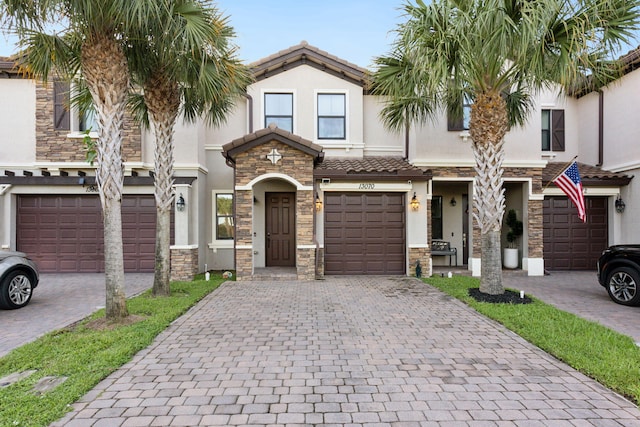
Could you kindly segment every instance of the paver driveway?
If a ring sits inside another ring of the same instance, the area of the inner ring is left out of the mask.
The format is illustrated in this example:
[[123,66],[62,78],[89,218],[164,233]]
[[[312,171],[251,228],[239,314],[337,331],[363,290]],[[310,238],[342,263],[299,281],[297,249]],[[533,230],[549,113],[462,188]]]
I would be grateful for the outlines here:
[[[35,288],[32,299],[27,306],[17,310],[0,310],[0,358],[13,349],[23,345],[51,331],[63,328],[92,314],[100,307],[105,307],[105,281],[103,273],[86,274],[76,273],[69,274],[41,274],[39,285]],[[152,287],[153,281],[153,273],[126,273],[125,278],[125,291],[128,298]]]
[[640,411],[630,402],[577,372],[459,302],[412,278],[330,277],[323,281],[225,283],[160,335],[153,344],[105,380],[73,407],[75,411],[53,425],[59,426],[280,425],[443,426],[640,426]]

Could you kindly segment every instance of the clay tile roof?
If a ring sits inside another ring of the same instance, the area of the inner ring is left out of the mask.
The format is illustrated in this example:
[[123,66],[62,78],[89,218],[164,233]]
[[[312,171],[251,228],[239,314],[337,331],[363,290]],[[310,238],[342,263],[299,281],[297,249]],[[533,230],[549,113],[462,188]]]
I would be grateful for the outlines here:
[[257,61],[249,65],[253,72],[255,79],[258,81],[301,65],[307,65],[339,77],[364,87],[366,83],[367,70],[333,55],[314,46],[310,45],[304,40],[301,43],[280,51],[267,57]]
[[226,158],[234,163],[236,155],[252,148],[274,140],[281,142],[313,156],[316,157],[316,161],[322,161],[324,154],[322,151],[323,147],[301,137],[279,128],[272,122],[268,127],[236,139],[224,145],[222,154]]
[[0,70],[3,72],[9,72],[13,73],[17,72],[15,65],[16,65],[14,60],[12,59],[13,58],[0,56]]
[[623,64],[625,68],[625,73],[628,73],[640,67],[640,45],[638,47],[630,51],[626,54],[621,57],[620,60]]
[[392,179],[403,178],[401,179],[427,180],[431,178],[431,172],[412,165],[404,159],[400,158],[386,157],[367,157],[355,159],[343,158],[326,159],[322,164],[318,165],[314,171],[315,178],[339,178],[346,179],[351,178],[374,177],[377,179],[382,179],[387,178]]
[[[594,186],[627,185],[633,177],[619,173],[610,172],[598,167],[577,162],[578,169],[584,186]],[[568,166],[566,162],[549,162],[543,171],[542,180],[545,186],[554,179]]]

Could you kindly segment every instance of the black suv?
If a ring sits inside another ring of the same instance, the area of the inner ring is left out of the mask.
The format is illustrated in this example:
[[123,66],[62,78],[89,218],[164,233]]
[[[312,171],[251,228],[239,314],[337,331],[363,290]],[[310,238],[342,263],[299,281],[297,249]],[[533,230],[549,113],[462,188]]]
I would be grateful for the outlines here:
[[600,257],[597,264],[599,282],[607,291],[611,299],[615,302],[622,305],[635,306],[640,305],[640,294],[639,290],[640,282],[640,245],[632,244],[634,245],[617,245],[607,248]]

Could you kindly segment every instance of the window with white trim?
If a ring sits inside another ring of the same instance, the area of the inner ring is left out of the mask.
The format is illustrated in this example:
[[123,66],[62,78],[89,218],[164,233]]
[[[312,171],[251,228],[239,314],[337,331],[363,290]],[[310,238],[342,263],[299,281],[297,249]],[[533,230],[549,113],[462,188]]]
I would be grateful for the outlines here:
[[68,131],[74,133],[80,133],[89,130],[95,133],[98,128],[95,111],[91,110],[81,114],[75,106],[71,106],[70,83],[62,80],[55,80],[53,83],[53,121],[55,130]]
[[215,193],[215,240],[234,240],[234,228],[235,230],[234,218],[233,193]]
[[293,133],[293,93],[265,93],[264,96],[265,128],[274,123],[279,128],[287,131]]
[[346,139],[346,95],[343,93],[319,93],[317,96],[317,123],[318,139]]
[[541,147],[542,151],[548,151],[561,152],[565,151],[565,125],[564,110],[557,110],[543,109],[541,113],[541,120],[542,124],[541,129],[542,136]]
[[462,105],[462,110],[463,114],[462,117],[453,117],[449,114],[447,123],[448,127],[448,131],[462,131],[469,130],[471,110],[472,101],[466,97],[465,98]]

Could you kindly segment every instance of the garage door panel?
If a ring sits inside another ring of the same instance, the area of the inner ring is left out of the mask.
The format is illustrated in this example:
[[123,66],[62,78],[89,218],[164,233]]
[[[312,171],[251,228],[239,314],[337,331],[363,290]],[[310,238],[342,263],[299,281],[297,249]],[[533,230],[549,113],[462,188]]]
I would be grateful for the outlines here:
[[[103,226],[101,206],[98,195],[35,195],[33,196],[19,196],[18,206],[17,247],[31,255],[37,262],[42,272],[104,272]],[[153,196],[137,195],[135,196],[124,196],[122,206],[125,271],[152,271],[155,258],[155,201]]]
[[325,196],[325,274],[405,274],[405,219],[404,195],[400,193],[328,193]]
[[74,246],[75,245],[78,238],[78,230],[73,229],[69,228],[62,228],[58,231],[60,231],[60,235],[59,237],[60,241],[73,241]]
[[347,205],[356,206],[360,206],[362,205],[361,196],[359,195],[352,195],[346,194],[344,204]]
[[571,234],[572,239],[580,239],[582,240],[587,238],[589,233],[587,229],[583,228],[573,228]]
[[344,220],[347,222],[357,222],[359,223],[363,221],[363,216],[361,212],[346,212],[344,215]]
[[383,223],[384,218],[384,214],[381,212],[366,212],[365,215],[365,221],[368,223]]
[[587,197],[585,201],[587,222],[583,223],[577,216],[577,210],[566,196],[545,198],[543,203],[544,215],[544,234],[543,232],[545,268],[551,270],[594,270],[596,266],[596,261],[603,249],[607,246],[608,238],[608,206],[606,197]]

